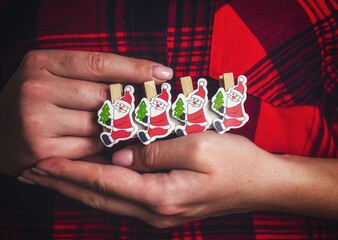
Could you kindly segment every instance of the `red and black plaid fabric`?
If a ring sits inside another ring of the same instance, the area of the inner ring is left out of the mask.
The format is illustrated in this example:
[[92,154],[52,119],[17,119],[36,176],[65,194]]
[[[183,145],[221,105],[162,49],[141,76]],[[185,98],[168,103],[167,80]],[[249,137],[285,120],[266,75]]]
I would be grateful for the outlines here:
[[[239,0],[234,1],[156,0],[149,1],[121,0],[84,1],[62,0],[55,1],[39,0],[26,1],[10,0],[0,2],[1,33],[0,72],[1,88],[5,85],[19,64],[24,54],[31,49],[71,49],[90,51],[112,52],[128,56],[149,59],[168,65],[174,69],[175,75],[171,82],[174,98],[181,90],[178,78],[187,75],[193,76],[195,86],[198,77],[204,77],[208,79],[209,97],[213,95],[218,87],[217,77],[224,72],[234,72],[235,76],[245,74],[248,79],[248,97],[245,107],[251,119],[245,126],[232,132],[246,136],[262,148],[270,152],[296,154],[306,156],[337,157],[337,107],[338,102],[337,63],[338,50],[337,15],[338,3],[334,0],[257,0],[253,1]],[[0,239],[194,239],[338,239],[338,222],[303,216],[270,212],[258,212],[225,216],[203,220],[168,229],[156,229],[136,219],[113,215],[92,209],[51,191],[34,186],[26,186],[17,182],[15,178],[1,174],[0,223]],[[142,95],[142,87],[136,86],[138,97]]]

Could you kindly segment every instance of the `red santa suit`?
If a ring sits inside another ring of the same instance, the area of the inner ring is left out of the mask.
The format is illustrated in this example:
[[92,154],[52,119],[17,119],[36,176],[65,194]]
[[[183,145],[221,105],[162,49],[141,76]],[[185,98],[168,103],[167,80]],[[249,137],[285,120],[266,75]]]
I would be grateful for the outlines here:
[[124,96],[117,100],[114,104],[110,106],[111,116],[112,116],[111,121],[107,127],[112,130],[109,132],[104,132],[99,135],[102,141],[106,146],[111,147],[115,144],[119,142],[120,140],[124,140],[128,139],[137,131],[137,127],[134,123],[132,118],[132,114],[134,107],[134,95],[133,97],[134,89],[132,86],[129,85],[125,87],[125,92]]
[[161,87],[161,93],[152,99],[150,103],[151,107],[150,108],[147,124],[148,127],[147,130],[141,130],[137,133],[138,137],[142,143],[147,145],[152,142],[158,138],[162,138],[168,136],[171,132],[174,127],[170,120],[169,115],[169,111],[171,104],[171,98],[170,91],[171,87],[168,83],[164,83]]
[[[204,107],[204,105],[206,102],[207,91],[206,86],[206,80],[202,79],[200,79],[198,83],[198,89],[192,96],[191,94],[189,102],[190,108],[187,109],[200,108],[195,112],[187,112],[187,116],[186,121],[185,130],[187,134],[201,132],[205,131],[208,125],[208,122],[205,116]],[[199,105],[196,105],[195,101],[199,101]]]
[[227,108],[224,116],[223,123],[226,128],[231,127],[236,127],[240,126],[245,119],[243,112],[243,109],[240,103],[239,104],[233,107],[229,108]]
[[225,128],[234,127],[238,127],[242,125],[246,119],[246,116],[244,112],[244,99],[245,101],[244,95],[246,91],[245,86],[241,80],[240,78],[237,86],[230,90],[230,95],[226,96],[229,98],[227,101],[232,101],[233,104],[234,102],[233,98],[237,97],[238,103],[237,105],[227,106],[226,106],[224,114],[223,123],[223,124]]
[[[171,126],[169,120],[169,115],[167,109],[168,108],[169,94],[167,90],[167,85],[163,85],[163,88],[161,94],[160,94],[152,100],[152,104],[149,118],[149,122],[148,133],[149,137],[161,136],[166,135],[171,128]],[[155,111],[157,106],[161,109],[161,113],[157,115],[152,115]]]
[[[132,97],[130,89],[127,88],[124,96],[117,101],[114,105],[115,108],[113,116],[112,125],[111,138],[115,141],[119,140],[120,139],[126,139],[130,137],[134,130],[135,129],[133,125],[131,114],[130,115],[131,107]],[[124,115],[121,117],[115,116],[117,115],[115,114]]]
[[125,139],[130,137],[134,129],[131,122],[130,116],[128,113],[127,115],[119,119],[117,119],[113,120],[113,127],[111,133],[111,137],[115,140],[121,139]]

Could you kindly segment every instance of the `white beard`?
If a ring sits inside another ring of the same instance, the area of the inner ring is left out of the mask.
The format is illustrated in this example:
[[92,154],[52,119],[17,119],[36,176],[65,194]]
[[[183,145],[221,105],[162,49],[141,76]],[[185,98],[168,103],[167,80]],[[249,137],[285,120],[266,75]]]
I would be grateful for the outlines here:
[[203,107],[203,105],[199,106],[195,106],[189,102],[188,101],[187,109],[187,113],[190,114],[196,113],[198,111]]
[[124,117],[130,113],[128,111],[124,112],[122,112],[118,111],[115,107],[113,111],[113,119],[116,120],[117,120]]
[[226,98],[226,107],[229,108],[234,107],[240,104],[242,100],[236,101],[232,100],[229,96]]
[[150,109],[150,115],[151,117],[155,117],[161,114],[167,109],[163,108],[165,109],[157,109],[152,105]]

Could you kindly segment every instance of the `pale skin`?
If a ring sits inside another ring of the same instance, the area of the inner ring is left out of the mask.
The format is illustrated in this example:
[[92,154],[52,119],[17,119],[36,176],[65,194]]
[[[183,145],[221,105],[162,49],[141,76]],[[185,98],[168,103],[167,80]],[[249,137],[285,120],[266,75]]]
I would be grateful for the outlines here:
[[[86,89],[88,96],[87,101],[72,100],[72,94],[79,94],[81,88],[66,88],[62,100],[66,104],[72,104],[64,107],[89,112],[88,125],[83,123],[77,112],[69,112],[68,117],[75,123],[82,125],[81,129],[72,129],[60,136],[75,136],[90,140],[75,154],[71,146],[58,152],[56,147],[65,140],[65,146],[76,139],[60,138],[58,144],[49,143],[56,149],[44,151],[41,146],[39,154],[33,154],[39,137],[50,136],[49,122],[26,119],[26,114],[20,113],[11,116],[23,116],[23,120],[18,117],[16,121],[26,124],[21,127],[22,145],[26,151],[8,156],[14,163],[1,162],[1,170],[6,173],[15,174],[23,168],[27,168],[18,179],[24,183],[36,184],[53,189],[67,196],[91,206],[111,213],[135,217],[145,221],[154,226],[162,228],[174,226],[195,220],[222,215],[260,210],[277,211],[302,214],[338,220],[338,161],[334,159],[313,158],[284,155],[274,155],[261,149],[244,137],[232,134],[220,134],[210,131],[169,140],[159,140],[147,146],[137,145],[118,151],[112,157],[113,164],[104,164],[96,154],[101,150],[102,145],[96,142],[97,147],[89,147],[99,131],[94,120],[94,113],[106,97],[106,86],[98,86],[97,90]],[[122,69],[114,68],[114,62],[106,62],[110,69],[101,68],[99,75],[91,73],[94,79],[82,77],[83,62],[78,65],[76,60],[71,66],[76,70],[67,72],[71,76],[66,76],[63,70],[61,78],[82,79],[89,85],[96,84],[100,85],[99,80],[118,79],[127,82],[140,82],[148,80],[139,77],[144,73],[149,78],[149,68],[142,66],[150,62],[140,62],[141,66],[133,64],[138,59],[122,58],[126,62],[123,66],[131,65]],[[27,96],[20,89],[22,80],[14,80],[23,75],[20,70],[13,76],[12,83],[1,94],[1,110],[10,109],[2,100],[11,96],[5,92],[16,93],[22,108],[28,112],[34,107],[24,102],[34,99],[34,92]],[[65,118],[60,117],[68,111],[56,114],[46,106],[44,112],[53,115],[49,118],[62,124]],[[38,91],[38,101],[48,102],[55,98],[39,98],[46,95]],[[40,126],[45,132],[29,129]],[[72,84],[77,85],[78,80],[74,80]],[[140,70],[132,70],[136,65]],[[91,161],[73,161],[86,159]],[[66,65],[57,64],[60,68]],[[51,79],[39,84],[43,85]],[[157,78],[158,82],[165,81]]]
[[79,159],[86,158],[98,152],[104,147],[97,137],[102,129],[97,123],[97,111],[105,100],[109,98],[109,85],[102,82],[141,83],[145,81],[153,80],[158,84],[162,83],[172,77],[172,70],[160,64],[145,60],[128,58],[114,54],[109,54],[90,52],[49,50],[41,50],[39,51],[32,51],[25,55],[20,66],[2,91],[0,97],[0,112],[6,113],[6,117],[0,118],[0,172],[15,175],[20,174],[23,169],[34,165],[36,161],[54,156],[61,156],[73,159]]

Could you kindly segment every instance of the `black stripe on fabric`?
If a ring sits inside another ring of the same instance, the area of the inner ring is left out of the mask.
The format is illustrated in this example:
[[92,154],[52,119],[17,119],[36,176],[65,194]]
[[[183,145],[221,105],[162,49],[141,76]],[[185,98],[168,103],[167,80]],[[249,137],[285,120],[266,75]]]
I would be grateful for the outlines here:
[[215,9],[215,3],[207,1],[177,1],[175,7],[176,11],[175,28],[175,32],[173,38],[174,49],[172,55],[171,66],[180,72],[180,76],[193,75],[200,76],[207,75],[209,67],[209,61],[211,37],[213,18],[213,11],[210,12],[210,9]]
[[250,213],[246,214],[235,214],[221,217],[211,218],[206,219],[201,222],[201,230],[203,234],[203,239],[207,240],[236,239],[255,239],[255,226],[253,223],[253,215]]
[[[5,85],[18,66],[21,59],[18,59],[17,63],[8,70],[9,66],[3,65],[8,62],[8,56],[6,55],[9,48],[13,46],[11,45],[16,42],[20,42],[23,40],[35,40],[37,33],[37,28],[36,30],[37,22],[37,15],[39,0],[26,1],[14,0],[10,0],[12,1],[7,1],[1,12],[0,21],[0,72],[1,70],[0,79],[0,89],[2,89]],[[15,47],[11,49],[11,53],[9,53],[12,57],[14,56],[21,57],[29,50],[37,48],[37,44],[31,41],[30,46],[26,45],[24,49]],[[7,73],[9,75],[4,75]]]
[[[130,11],[127,11],[126,18],[126,32],[130,32],[132,37],[131,41],[137,57],[144,58],[162,63],[163,64],[167,65],[167,54],[168,56],[166,41],[166,36],[168,16],[168,3],[164,0],[161,1],[157,0],[141,1],[131,0],[127,2],[127,6],[130,7]],[[156,36],[153,34],[155,33],[159,34]],[[141,33],[141,35],[137,34]]]
[[[43,239],[45,240],[52,239],[53,229],[53,193],[52,191],[35,186],[25,185],[18,182],[15,177],[0,174],[0,184],[1,192],[5,195],[0,197],[0,239],[30,239],[34,240]],[[32,231],[33,228],[36,231]]]
[[6,45],[24,39],[31,39],[36,37],[36,21],[37,11],[39,1],[35,0],[28,1],[12,0],[6,2],[5,8],[3,9],[2,16],[1,27],[3,33],[2,38],[4,44]]
[[196,13],[197,1],[190,1],[190,9],[189,14],[190,12],[191,25],[191,29],[189,33],[189,44],[187,49],[187,53],[189,54],[187,57],[187,61],[185,61],[185,65],[188,67],[189,67],[191,62],[194,55],[193,53],[198,49],[195,49],[194,46],[194,39],[196,39],[196,31],[194,27],[197,25],[196,20]]
[[[282,81],[289,87],[286,90],[288,93],[293,95],[292,101],[299,103],[306,103],[313,102],[320,99],[320,96],[322,96],[323,90],[323,86],[320,81],[320,77],[317,78],[317,79],[312,76],[320,76],[320,68],[318,66],[315,61],[319,53],[313,52],[308,52],[302,56],[301,60],[305,61],[298,61],[293,64],[280,73]],[[268,100],[274,101],[280,98],[282,98],[285,93],[280,93],[275,96],[271,98],[272,94]],[[306,71],[301,71],[304,65],[307,65]],[[269,88],[263,89],[268,92]],[[316,88],[316,91],[312,91],[313,88]],[[296,80],[294,81],[289,81],[289,79]],[[312,95],[306,93],[314,93]],[[308,81],[312,79],[312,82]],[[304,83],[308,83],[305,86]],[[297,94],[300,92],[301,94]]]
[[[0,239],[32,239],[36,240],[41,239],[52,239],[53,229],[53,199],[51,191],[34,186],[29,186],[19,183],[15,178],[5,175],[0,175],[0,187],[4,196],[0,196],[0,218],[1,226],[6,226],[6,228],[0,227]],[[24,54],[30,50],[37,48],[36,35],[37,37],[37,21],[39,1],[35,0],[27,1],[12,0],[7,2],[1,13],[0,26],[1,37],[0,56],[1,75],[0,90],[4,87],[6,83],[17,68]]]
[[[275,59],[276,63],[278,58],[281,62],[278,64],[281,65],[286,62],[289,58],[293,57],[298,54],[298,51],[303,49],[309,45],[309,43],[305,44],[303,44],[307,42],[305,40],[307,35],[313,30],[309,27],[308,29],[300,34],[299,33],[300,37],[297,36],[284,43],[284,44],[273,50],[269,53],[269,55],[256,64],[253,68],[248,71],[247,74],[249,75],[253,73],[258,69],[266,62],[270,59]],[[270,71],[262,69],[258,72],[262,72],[265,73],[257,76],[261,77],[256,81],[260,81],[273,71],[273,69],[270,69],[275,65],[267,64],[266,65],[265,69],[269,67]],[[249,82],[248,85],[255,83],[253,82]],[[292,55],[290,52],[291,50],[293,53]]]
[[[308,16],[300,4],[296,1],[274,0],[275,1],[267,0],[252,1],[240,0],[230,1],[230,5],[234,9],[236,13],[243,21],[260,43],[260,45],[264,48],[266,52],[269,52],[289,39],[296,33],[301,31],[311,24]],[[270,31],[266,31],[266,27],[279,29],[273,33]]]
[[134,0],[130,2],[131,9],[132,27],[132,32],[142,32],[147,33],[160,32],[164,33],[167,27],[167,16],[164,16],[165,13],[168,13],[168,11],[164,11],[164,7],[167,5],[165,1],[161,0],[152,0],[142,1]]
[[[110,51],[114,53],[118,53],[117,46],[117,42],[116,35],[114,34],[110,34],[116,32],[115,25],[115,15],[116,1],[114,0],[109,0],[111,1],[107,1],[106,16],[105,23],[106,21],[106,30],[108,37],[107,42],[108,40],[108,45],[110,49]],[[122,14],[120,16],[116,16],[122,18]]]
[[[299,34],[293,38],[287,41],[282,45],[270,52],[268,56],[263,59],[250,70],[247,74],[251,80],[248,85],[249,88],[265,78],[275,69],[279,72],[281,81],[276,81],[254,92],[255,95],[262,96],[267,95],[268,98],[272,103],[278,101],[283,95],[286,91],[296,97],[291,100],[297,103],[303,103],[305,99],[311,102],[317,101],[324,91],[322,86],[319,94],[316,93],[311,95],[308,94],[309,91],[304,88],[304,79],[306,80],[307,86],[313,86],[318,87],[322,84],[321,79],[320,65],[321,61],[320,53],[320,49],[316,41],[315,35],[312,28],[308,28],[307,30]],[[286,89],[279,89],[283,94],[281,95],[271,94],[270,90],[281,82],[285,83],[289,87]],[[270,60],[272,64],[265,64],[264,69],[259,69],[263,64]],[[302,61],[297,61],[293,59],[299,59]],[[304,89],[300,88],[301,85]]]
[[315,128],[316,132],[314,137],[314,141],[312,143],[312,145],[308,156],[313,157],[317,157],[323,140],[324,131],[324,125],[323,120],[321,116],[319,116],[320,120],[319,118],[318,124],[315,124],[319,127],[316,129]]
[[[184,11],[183,13],[184,7],[184,3],[182,0],[178,0],[176,3],[176,14],[175,27],[174,46],[174,50],[173,52],[171,66],[175,68],[177,65],[181,63],[177,60],[179,56],[180,52],[174,51],[177,49],[179,49],[180,48],[176,46],[180,46],[180,41],[182,40],[183,32],[179,30],[183,28],[183,22]],[[189,75],[189,65],[187,61],[185,61],[184,64],[184,68],[185,70],[184,75]],[[175,30],[178,29],[179,31]]]
[[[204,31],[207,31],[208,33],[204,35],[201,46],[199,47],[199,51],[203,53],[208,53],[208,55],[210,55],[210,51],[211,39],[207,38],[207,35],[211,37],[212,33],[212,28],[206,29],[206,26],[212,26],[213,24],[214,14],[209,14],[213,11],[208,10],[211,9],[215,9],[214,5],[215,5],[213,1],[205,1],[204,9],[206,14],[202,16],[197,16],[197,18],[203,17],[203,23]],[[205,57],[207,56],[202,55],[199,62],[198,61],[197,68],[199,69],[203,69],[206,65],[208,68],[208,73],[209,71],[209,59]],[[196,10],[201,6],[197,5],[195,6]],[[196,12],[198,11],[193,11]]]

